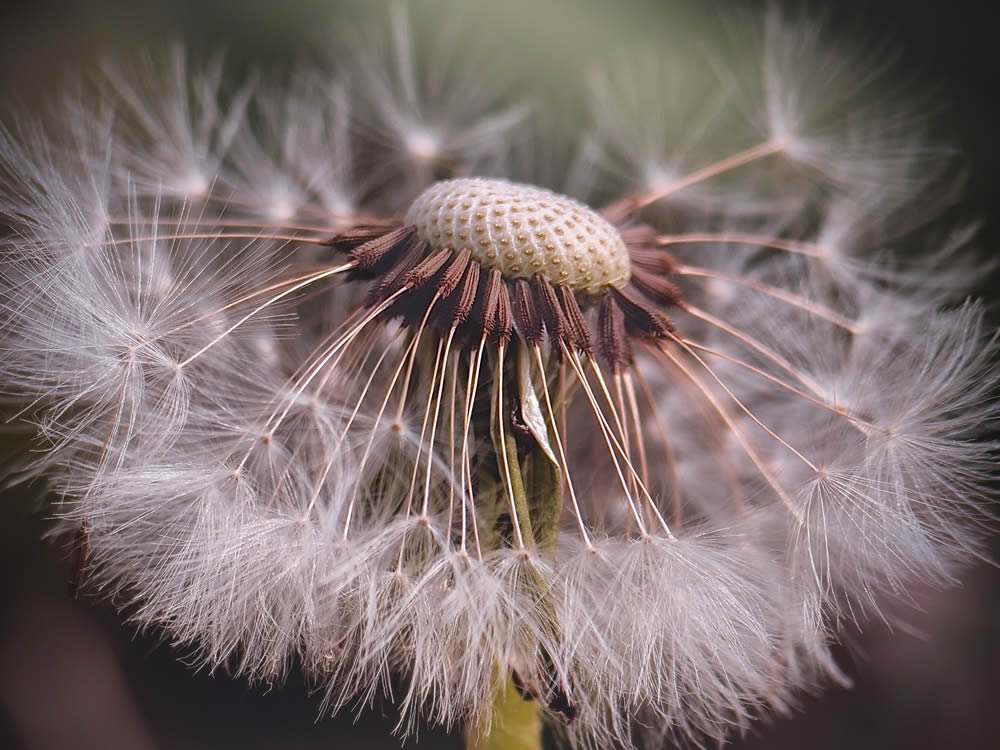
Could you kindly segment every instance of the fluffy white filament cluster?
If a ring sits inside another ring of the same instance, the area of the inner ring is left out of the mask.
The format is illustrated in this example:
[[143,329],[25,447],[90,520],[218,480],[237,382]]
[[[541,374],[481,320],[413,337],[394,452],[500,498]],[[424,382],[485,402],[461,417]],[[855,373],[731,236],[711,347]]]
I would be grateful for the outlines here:
[[[963,290],[984,273],[964,250],[967,233],[941,231],[927,220],[948,180],[948,151],[930,147],[853,52],[829,47],[809,24],[768,15],[751,65],[744,53],[706,65],[682,48],[626,57],[591,77],[569,134],[544,116],[545,102],[517,102],[465,37],[422,39],[396,13],[384,28],[349,35],[327,67],[303,68],[278,83],[224,88],[221,68],[188,66],[178,50],[145,69],[109,67],[98,87],[68,91],[50,121],[9,120],[1,135],[0,379],[20,418],[37,426],[39,445],[23,472],[49,480],[66,532],[85,541],[86,579],[126,605],[134,620],[196,650],[202,662],[271,682],[297,662],[324,689],[333,710],[393,689],[408,728],[417,716],[449,725],[484,721],[497,688],[514,672],[571,742],[590,746],[657,744],[665,736],[722,738],[765,711],[790,707],[797,692],[840,675],[827,650],[841,623],[905,598],[911,581],[951,584],[957,565],[979,555],[996,446],[982,438],[998,415],[994,339]],[[516,339],[498,370],[496,350],[457,342],[425,320],[403,324],[326,240],[373,217],[405,217],[414,198],[440,177],[483,175],[546,187],[608,212],[624,234],[641,219],[682,298],[668,339],[633,339],[634,367],[609,369],[596,358],[545,350],[544,361]],[[542,443],[559,477],[564,500],[547,544],[511,538],[496,437],[489,381],[500,374],[520,396],[516,421],[499,417],[524,445]],[[711,94],[704,79],[707,70],[728,70]]]

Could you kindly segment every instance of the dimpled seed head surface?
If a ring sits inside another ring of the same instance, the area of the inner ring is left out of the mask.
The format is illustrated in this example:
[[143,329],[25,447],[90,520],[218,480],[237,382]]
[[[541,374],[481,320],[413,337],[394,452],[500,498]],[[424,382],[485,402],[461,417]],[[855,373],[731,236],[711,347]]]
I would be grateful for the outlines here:
[[415,226],[419,237],[436,249],[470,250],[473,258],[486,268],[498,268],[507,279],[529,278],[541,273],[552,283],[566,285],[577,291],[596,294],[608,286],[623,287],[630,278],[629,253],[617,229],[586,205],[544,189],[497,179],[462,178],[434,183],[416,198],[406,214],[405,221]]

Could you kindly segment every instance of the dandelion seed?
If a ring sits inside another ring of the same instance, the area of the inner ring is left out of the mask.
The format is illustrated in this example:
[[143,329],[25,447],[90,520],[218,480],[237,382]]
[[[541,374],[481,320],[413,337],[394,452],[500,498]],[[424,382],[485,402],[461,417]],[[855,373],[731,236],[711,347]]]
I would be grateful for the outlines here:
[[[64,528],[79,539],[81,580],[130,604],[135,621],[196,650],[205,663],[270,682],[299,662],[335,711],[395,689],[405,733],[422,720],[464,728],[473,745],[514,694],[579,746],[639,746],[668,737],[721,740],[823,680],[845,680],[827,652],[842,619],[879,611],[915,580],[951,583],[959,564],[980,554],[996,445],[980,438],[996,418],[995,341],[975,303],[954,307],[972,273],[956,235],[928,258],[950,265],[943,278],[924,280],[928,266],[889,258],[867,243],[906,202],[901,185],[931,184],[933,169],[854,131],[838,131],[815,104],[800,28],[768,15],[762,137],[712,138],[687,123],[673,153],[662,98],[645,110],[633,86],[653,67],[616,69],[591,79],[592,121],[579,138],[607,203],[596,207],[503,169],[526,114],[463,73],[451,88],[447,65],[427,66],[400,10],[384,36],[361,35],[357,70],[297,73],[293,85],[219,94],[219,72],[189,76],[178,52],[166,86],[147,88],[114,72],[106,103],[71,102],[79,121],[68,135],[31,123],[2,134],[4,243],[1,376],[44,447],[25,473],[49,478]],[[727,85],[691,123],[735,117]]]

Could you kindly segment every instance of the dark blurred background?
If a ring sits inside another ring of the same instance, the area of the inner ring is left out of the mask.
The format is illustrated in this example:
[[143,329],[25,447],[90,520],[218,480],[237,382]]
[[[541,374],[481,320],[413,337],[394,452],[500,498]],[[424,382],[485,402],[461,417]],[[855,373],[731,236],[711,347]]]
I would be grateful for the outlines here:
[[[0,499],[0,747],[45,750],[64,748],[396,748],[391,704],[340,717],[317,719],[320,704],[293,675],[287,686],[269,689],[194,670],[154,634],[139,634],[121,623],[112,606],[91,596],[72,601],[65,591],[70,568],[65,548],[40,541],[47,524],[37,488],[6,490]],[[803,702],[797,714],[760,723],[749,737],[731,746],[743,750],[845,750],[1000,749],[1000,572],[984,564],[967,571],[962,589],[925,593],[925,612],[912,614],[910,633],[872,623],[837,650],[841,664],[857,683],[853,690],[832,688]],[[316,30],[367,11],[365,1],[202,0],[41,2],[7,3],[0,10],[0,112],[31,111],[55,91],[64,72],[85,67],[98,58],[179,38],[196,51],[225,50],[232,66],[280,67],[317,42]],[[964,214],[985,220],[981,243],[988,254],[1000,247],[1000,218],[995,207],[1000,158],[996,104],[1000,83],[994,7],[962,0],[924,5],[898,0],[863,3],[843,0],[829,6],[828,22],[847,31],[898,43],[904,56],[900,69],[912,79],[937,84],[943,106],[942,127],[968,156],[970,179]],[[733,6],[754,6],[749,2],[671,2],[652,0],[499,0],[452,4],[455,13],[469,14],[495,37],[535,51],[550,75],[572,71],[609,40],[620,46],[654,42],[666,30],[697,29]],[[546,45],[558,31],[575,35],[576,45],[558,56],[545,56]],[[420,748],[460,747],[457,739],[432,731],[422,732]]]

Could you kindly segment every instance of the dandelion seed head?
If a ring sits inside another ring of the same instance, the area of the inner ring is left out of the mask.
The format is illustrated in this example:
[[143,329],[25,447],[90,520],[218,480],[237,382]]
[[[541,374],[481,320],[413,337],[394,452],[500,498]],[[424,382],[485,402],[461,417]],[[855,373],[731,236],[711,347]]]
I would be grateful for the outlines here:
[[529,279],[541,273],[554,283],[567,285],[576,291],[595,294],[607,286],[623,287],[630,278],[629,255],[620,234],[608,221],[583,204],[545,189],[493,179],[461,178],[434,184],[417,197],[405,215],[405,221],[416,226],[418,235],[434,249],[470,249],[473,258],[485,267],[499,269],[506,279]]
[[285,81],[224,88],[218,61],[200,69],[175,47],[166,66],[107,67],[99,98],[66,96],[57,127],[28,124],[0,135],[0,212],[13,231],[0,238],[0,378],[40,441],[23,476],[48,478],[63,530],[86,539],[85,579],[125,604],[140,626],[159,629],[206,664],[272,682],[298,663],[334,711],[395,691],[404,735],[426,719],[451,727],[488,724],[496,693],[508,682],[577,747],[627,747],[680,738],[721,740],[822,682],[845,680],[829,651],[842,622],[908,599],[913,580],[952,584],[962,562],[981,556],[997,448],[982,436],[997,422],[996,342],[977,303],[960,303],[979,270],[966,251],[972,230],[925,230],[948,171],[946,150],[922,149],[921,129],[879,129],[895,101],[860,109],[866,126],[841,116],[868,78],[823,47],[814,24],[767,14],[756,66],[716,56],[705,66],[674,49],[609,65],[574,90],[584,110],[570,138],[535,107],[496,88],[483,51],[450,26],[429,43],[399,4],[383,27],[365,27],[319,68],[304,64]]

